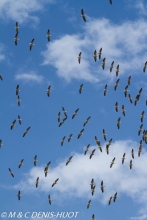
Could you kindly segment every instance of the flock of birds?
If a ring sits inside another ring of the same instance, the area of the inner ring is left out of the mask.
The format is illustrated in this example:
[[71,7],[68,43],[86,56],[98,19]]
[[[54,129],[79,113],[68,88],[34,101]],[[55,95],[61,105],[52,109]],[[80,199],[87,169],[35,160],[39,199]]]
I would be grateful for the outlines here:
[[[138,153],[138,157],[140,157],[140,153],[141,155],[143,140],[147,145],[147,130],[143,130],[143,126],[143,124],[142,124],[141,125],[138,130],[138,135],[140,135],[142,131],[143,131],[142,138],[139,145]],[[62,112],[65,116],[61,122],[61,112],[58,113],[57,119],[59,124],[58,126],[60,127],[64,124],[68,117],[67,112],[63,106],[62,108]],[[133,100],[130,94],[128,94],[128,88],[131,82],[131,76],[129,76],[127,81],[128,83],[124,89],[124,96],[129,98],[130,103],[132,104]],[[84,132],[84,128],[89,121],[91,117],[90,115],[83,123],[83,127],[80,131],[77,136],[78,140]],[[100,48],[99,53],[95,49],[93,56],[95,63],[97,60],[97,58],[101,59],[102,53],[102,48]],[[16,32],[14,40],[16,45],[18,44],[18,40],[19,40],[18,36],[19,30],[18,22],[16,22],[15,28]],[[17,85],[15,90],[17,97],[17,103],[19,107],[21,102],[19,94],[20,90],[19,85]],[[19,114],[17,119],[16,119],[11,123],[10,128],[12,130],[16,124],[17,120],[21,126],[22,120]],[[96,186],[94,182],[94,179],[92,179],[90,184],[91,186],[91,193],[93,197],[95,190]],[[142,92],[142,88],[141,88],[136,96],[135,100],[134,101],[134,105],[136,105],[140,98]],[[110,205],[112,201],[115,202],[118,196],[117,195],[117,191],[114,195],[109,198],[108,203]],[[103,151],[102,148],[101,144],[96,135],[95,137],[95,141],[101,153]],[[48,162],[44,169],[44,172],[46,178],[48,173],[48,172],[51,162],[52,161]],[[110,146],[112,142],[112,138],[111,138],[106,145],[106,153],[109,154]],[[130,162],[129,166],[131,170],[133,165],[132,160],[133,158],[134,160],[134,149],[132,149],[131,152],[132,159],[130,161]],[[104,188],[105,188],[103,180],[102,180],[100,184],[100,188],[102,193],[104,193]],[[86,16],[83,9],[81,9],[81,16],[86,23]],[[103,137],[106,142],[107,139],[107,135],[104,128],[103,128],[102,133]],[[146,113],[143,110],[140,117],[141,123],[142,123]],[[105,97],[107,95],[108,87],[108,85],[106,84],[103,91]],[[47,88],[46,92],[48,97],[50,96],[51,90],[51,85]],[[117,79],[114,88],[115,92],[119,85],[120,79]],[[116,123],[118,128],[119,129],[120,129],[121,119],[121,117],[119,117]],[[71,118],[74,119],[78,113],[79,109],[79,108],[74,111],[74,112]],[[25,137],[29,131],[31,127],[29,126],[24,132],[22,136]],[[92,159],[96,150],[94,148],[90,154],[89,159]],[[102,63],[102,69],[105,69],[106,58],[103,58]],[[79,52],[78,60],[79,64],[81,63],[82,53],[83,52]],[[126,116],[126,111],[124,106],[123,104],[121,110],[123,115]],[[119,63],[116,68],[116,78],[118,75],[120,70]],[[50,40],[51,35],[49,29],[46,36],[49,42]],[[85,156],[89,150],[90,146],[90,144],[88,144],[84,152]],[[115,162],[115,156],[110,163],[110,168],[112,168]],[[58,183],[59,179],[58,177],[52,184],[51,187],[53,187]],[[65,165],[67,166],[71,161],[73,157],[74,156],[70,156]],[[34,38],[30,43],[30,50],[31,52],[33,45],[34,47]],[[110,71],[111,73],[114,67],[114,62],[113,60],[110,66]],[[23,164],[24,160],[23,158],[19,163],[18,168],[20,169]],[[39,185],[39,177],[38,176],[35,183],[36,189]],[[118,112],[119,106],[117,101],[114,107],[116,111],[117,112]],[[79,88],[79,94],[82,94],[83,87],[82,83]],[[34,166],[38,165],[37,164],[37,155],[35,155],[34,158]],[[66,136],[64,136],[61,141],[61,146],[63,146],[66,138]],[[145,72],[147,67],[147,61],[146,61],[143,67],[143,72]],[[68,137],[68,142],[70,142],[74,134],[70,134]],[[124,164],[126,154],[124,153],[122,157],[122,164]],[[21,197],[21,193],[19,189],[17,196],[19,201]],[[12,170],[8,168],[9,172],[14,179],[14,174]],[[50,195],[48,195],[48,201],[50,205],[52,200]],[[91,199],[90,199],[87,204],[87,209],[90,207],[91,203]],[[92,218],[92,220],[95,220],[95,216],[93,213]],[[0,75],[0,80],[4,80],[1,74]],[[2,140],[0,140],[0,147],[2,147]],[[110,4],[112,4],[112,0],[110,0]],[[146,100],[146,106],[147,104],[147,98]]]

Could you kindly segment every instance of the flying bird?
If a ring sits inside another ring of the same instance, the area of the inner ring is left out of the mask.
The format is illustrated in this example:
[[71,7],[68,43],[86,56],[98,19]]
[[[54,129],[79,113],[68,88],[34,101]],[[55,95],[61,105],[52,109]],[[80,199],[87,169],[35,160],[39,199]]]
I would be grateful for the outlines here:
[[95,49],[94,54],[93,56],[94,58],[95,63],[97,60],[97,51]]
[[104,58],[102,62],[102,69],[104,70],[106,62],[106,58]]
[[68,141],[69,143],[72,138],[73,134],[70,134],[68,138]]
[[18,114],[18,121],[21,126],[21,122],[22,120]]
[[106,153],[109,154],[109,146],[111,145],[107,144],[106,145]]
[[111,138],[108,143],[106,145],[106,153],[109,154],[109,148],[111,144],[112,140]]
[[116,102],[115,107],[116,112],[118,112],[119,106],[118,107],[118,102]]
[[90,145],[91,144],[88,144],[84,152],[84,155],[86,155],[89,149]]
[[128,90],[129,92],[128,88],[128,85],[127,85],[124,90],[124,92],[125,98],[127,95]]
[[104,95],[105,97],[108,90],[107,88],[108,88],[107,84],[106,83],[104,90]]
[[138,157],[140,157],[140,153],[142,152],[142,148],[143,147],[139,146],[138,153]]
[[102,149],[101,144],[97,137],[95,135],[95,139],[97,146],[98,144],[98,147],[102,153]]
[[74,119],[74,118],[77,114],[79,110],[79,109],[80,108],[76,109],[72,116],[72,119]]
[[39,177],[37,177],[35,184],[36,182],[36,189],[38,187],[39,181]]
[[117,198],[117,191],[114,195],[113,200],[113,202],[115,202]]
[[106,135],[105,130],[104,128],[102,134],[103,136],[105,141],[106,141],[106,137],[107,133]]
[[64,114],[67,119],[67,113],[65,112],[67,112],[63,106],[62,108],[63,114]]
[[92,178],[90,185],[91,185],[91,190],[94,186],[94,179]]
[[108,201],[109,206],[110,205],[112,200],[112,196],[111,196]]
[[79,139],[83,133],[84,131],[84,129],[82,129],[79,133],[77,138]]
[[130,169],[132,169],[133,163],[132,165],[132,160],[130,160]]
[[91,200],[89,200],[87,204],[87,210],[89,208],[91,204]]
[[12,130],[16,123],[16,120],[14,120],[11,125],[10,128]]
[[83,9],[81,9],[81,16],[86,23],[86,16]]
[[98,139],[96,135],[95,137],[95,141],[98,146],[100,145],[100,141]]
[[115,156],[110,164],[110,168],[112,168],[113,165],[115,160]]
[[37,155],[35,155],[34,160],[34,166],[36,166],[37,160]]
[[19,164],[18,168],[19,168],[23,165],[24,159],[22,159]]
[[73,156],[69,157],[69,158],[66,163],[66,167],[68,165],[71,160]]
[[51,187],[53,187],[56,183],[57,185],[57,183],[59,179],[58,177],[54,182]]
[[142,141],[141,139],[139,146],[142,148]]
[[141,95],[137,94],[135,99],[134,102],[135,107],[137,103],[140,97],[140,96]]
[[18,94],[17,101],[19,107],[20,105],[20,101],[21,103],[20,97]]
[[27,134],[31,127],[28,127],[24,132],[23,136],[24,138],[26,134]]
[[120,117],[117,121],[117,125],[118,129],[120,128],[121,120],[121,119]]
[[81,95],[83,88],[83,84],[81,84],[79,88],[79,92]]
[[65,120],[67,120],[67,117],[65,118],[59,123],[59,128],[63,123],[64,125]]
[[51,198],[49,194],[48,196],[48,201],[51,206]]
[[110,72],[112,72],[112,70],[114,67],[114,61],[112,61],[110,68]]
[[13,178],[14,176],[14,174],[10,168],[7,169],[9,169],[9,173],[10,173]]
[[46,178],[48,173],[48,169],[47,165],[44,169],[45,176]]
[[[98,53],[99,59],[100,61],[102,53],[102,48],[101,47]],[[104,59],[105,59],[105,58],[104,57]]]
[[96,186],[94,185],[91,190],[92,194],[93,197],[95,190],[95,188]]
[[16,22],[15,27],[16,33],[18,33],[19,25],[18,27],[18,22]]
[[138,137],[140,135],[143,127],[143,125],[142,123],[138,130]]
[[46,90],[48,98],[50,96],[51,88],[51,86],[48,86],[48,89]]
[[111,145],[112,141],[112,137],[109,141],[109,145]]
[[147,67],[147,61],[146,61],[143,67],[143,72],[145,72]]
[[17,195],[18,199],[19,200],[20,200],[21,194],[19,190]]
[[140,118],[141,120],[142,123],[145,116],[144,114],[145,114],[144,110],[141,114]]
[[110,1],[110,4],[112,4],[112,0],[108,0]]
[[134,149],[132,149],[131,152],[132,157],[134,160]]
[[128,85],[130,85],[131,81],[131,76],[129,76],[128,79]]
[[78,61],[80,65],[82,54],[82,52],[80,52],[78,57]]
[[96,220],[95,217],[94,213],[92,216],[92,220]]
[[115,84],[114,87],[115,92],[116,90],[119,85],[119,83],[120,79],[118,79]]
[[85,121],[83,125],[83,127],[88,123],[91,117],[90,115]]
[[94,153],[96,149],[94,149],[91,153],[89,159],[91,159],[94,154]]
[[142,94],[142,87],[139,91],[138,96],[139,94],[139,98]]
[[14,40],[16,46],[17,46],[19,38],[18,37],[18,31],[15,35]]
[[61,117],[61,113],[59,111],[58,115],[57,119],[58,117],[58,122],[60,122]]
[[32,48],[35,44],[34,43],[34,39],[32,39],[32,41],[30,43],[30,50],[31,52]]
[[103,179],[101,182],[101,186],[100,186],[102,193],[104,192],[104,188],[105,186],[103,184]]
[[125,113],[126,111],[123,104],[122,107],[122,112],[125,117]]
[[50,30],[48,29],[47,33],[46,37],[47,35],[48,42],[50,42],[50,36],[51,38]]
[[119,66],[120,65],[117,65],[116,70],[116,76],[118,76],[119,71],[120,73]]
[[64,136],[61,141],[61,145],[62,147],[65,141],[66,136]]
[[128,94],[129,101],[132,103],[132,98],[130,94]]
[[125,157],[125,153],[124,152],[122,159],[122,164],[124,164]]

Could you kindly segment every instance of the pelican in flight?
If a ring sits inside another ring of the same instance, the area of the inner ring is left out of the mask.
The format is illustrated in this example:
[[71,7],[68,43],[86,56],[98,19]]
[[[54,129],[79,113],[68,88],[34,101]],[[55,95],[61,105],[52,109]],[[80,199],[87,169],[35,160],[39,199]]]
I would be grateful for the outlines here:
[[83,9],[81,9],[81,16],[86,23],[86,16]]
[[15,27],[16,33],[18,33],[19,25],[18,27],[18,22],[16,22]]
[[53,187],[56,183],[57,185],[57,183],[59,179],[58,177],[54,182],[51,187]]
[[79,88],[79,92],[81,95],[83,88],[83,84],[81,84]]
[[30,45],[30,50],[31,52],[32,48],[35,44],[34,43],[34,39],[32,39],[32,40],[29,45]]
[[78,61],[80,65],[82,54],[82,52],[80,52],[78,57]]
[[19,190],[17,195],[18,199],[19,201],[21,196],[20,190]]
[[24,132],[23,136],[24,138],[26,134],[27,134],[31,127],[28,127]]
[[47,35],[46,35],[49,43],[51,35],[50,33],[50,30],[48,30],[47,33]]
[[[100,61],[102,53],[102,48],[101,47],[98,53],[99,59]],[[104,57],[104,59],[105,59],[105,58]]]

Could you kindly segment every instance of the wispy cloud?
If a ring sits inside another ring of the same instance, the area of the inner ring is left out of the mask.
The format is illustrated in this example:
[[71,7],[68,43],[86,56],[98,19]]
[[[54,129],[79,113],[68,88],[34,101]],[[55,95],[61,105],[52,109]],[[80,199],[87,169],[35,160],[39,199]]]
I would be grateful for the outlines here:
[[5,60],[4,50],[4,46],[1,44],[0,45],[0,61]]
[[147,4],[146,6],[145,1],[141,0],[140,1],[136,1],[135,4],[134,3],[134,0],[133,3],[135,5],[135,7],[135,8],[139,11],[137,12],[143,16],[147,16]]
[[[115,78],[115,69],[118,64],[120,65],[120,70],[119,75],[127,74],[128,72],[132,74],[138,74],[142,69],[147,57],[146,46],[147,33],[146,24],[146,20],[139,20],[132,22],[128,21],[119,25],[114,24],[106,19],[90,19],[89,17],[89,21],[85,24],[85,22],[83,26],[82,34],[71,35],[67,35],[63,36],[47,45],[46,50],[42,52],[43,60],[43,65],[50,65],[54,66],[57,70],[57,74],[61,77],[68,81],[75,79],[82,79],[91,82],[98,82],[105,79],[111,79],[111,80]],[[102,60],[98,61],[95,63],[93,59],[93,53],[96,48],[97,51],[102,47],[103,51],[102,58],[106,57],[106,67],[103,71],[101,65]],[[110,73],[109,68],[112,61],[115,61],[115,67],[112,73]],[[82,52],[82,58],[80,65],[77,58],[80,51]]]
[[[40,179],[38,190],[46,192],[53,190],[52,195],[58,194],[59,199],[61,197],[66,199],[70,197],[82,197],[88,199],[91,194],[90,185],[91,180],[93,177],[96,185],[96,190],[93,199],[98,200],[104,205],[106,205],[109,198],[114,195],[115,192],[118,192],[119,199],[121,199],[121,195],[125,194],[130,197],[136,202],[140,204],[144,207],[147,207],[146,197],[147,195],[146,183],[147,169],[146,171],[147,161],[146,162],[147,153],[144,149],[139,158],[137,154],[139,144],[130,140],[127,141],[117,141],[110,146],[110,152],[108,156],[104,150],[105,146],[104,145],[102,154],[96,146],[91,147],[90,152],[91,152],[93,148],[97,149],[95,154],[90,161],[89,157],[89,153],[85,156],[79,153],[71,154],[75,156],[73,156],[72,160],[68,166],[65,166],[66,160],[69,158],[66,158],[62,161],[54,168],[49,168],[49,173],[47,177],[44,177],[44,167],[34,167],[26,174],[24,179],[14,186],[16,188],[21,188],[23,192],[36,192],[35,182],[38,175]],[[100,183],[102,179],[106,187],[103,195],[100,189]],[[58,178],[59,178],[58,184],[51,189],[51,184]],[[121,159],[124,153],[126,153],[126,158],[124,164],[122,165]],[[110,163],[114,157],[116,158],[115,163],[111,169],[110,167]],[[135,159],[133,160],[131,156],[131,150],[134,149],[135,153]],[[133,161],[133,167],[130,171],[129,165],[131,158]],[[146,212],[143,214],[147,214]]]
[[32,71],[30,72],[24,73],[20,73],[15,75],[15,80],[23,80],[23,82],[28,82],[41,83],[43,81],[44,77],[40,75],[39,75],[36,73]]
[[39,21],[38,16],[34,14],[41,11],[44,9],[44,5],[48,3],[52,3],[54,0],[48,0],[43,1],[35,0],[30,1],[28,0],[22,1],[16,0],[10,1],[12,0],[1,0],[0,3],[0,17],[4,19],[11,19],[20,23],[27,22],[31,20],[32,21],[36,23]]

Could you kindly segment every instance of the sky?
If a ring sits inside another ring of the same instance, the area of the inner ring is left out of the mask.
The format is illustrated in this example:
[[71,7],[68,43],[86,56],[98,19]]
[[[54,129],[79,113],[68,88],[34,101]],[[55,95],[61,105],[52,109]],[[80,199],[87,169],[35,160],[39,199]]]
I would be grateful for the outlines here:
[[[1,175],[0,182],[0,215],[2,219],[50,219],[54,220],[61,219],[70,219],[85,220],[92,219],[93,213],[96,220],[147,220],[147,147],[144,140],[140,157],[138,157],[139,144],[142,139],[142,131],[147,129],[146,122],[147,72],[143,72],[143,67],[147,59],[147,4],[145,0],[112,0],[112,6],[108,0],[91,1],[85,0],[78,1],[74,0],[26,0],[22,1],[16,0],[0,0],[0,70],[3,80],[0,80],[0,98],[1,102],[0,113],[0,139],[2,143],[0,150],[0,171]],[[58,113],[61,112],[61,122],[65,117],[61,107],[66,109],[67,117],[63,125],[59,127]],[[93,56],[95,50],[99,52],[102,47],[102,57],[95,62]],[[108,206],[108,199],[117,192],[118,198]],[[129,75],[132,81],[128,87],[128,92],[126,98],[123,91],[127,85]],[[16,47],[14,39],[16,33],[15,26],[18,21],[18,43]],[[15,88],[19,85],[20,106],[18,106]],[[92,197],[90,183],[94,178],[95,192]],[[142,87],[142,91],[139,101],[134,105],[135,98]],[[95,135],[100,142],[102,147],[101,153],[95,141]],[[106,153],[106,145],[112,137],[112,142],[109,148],[109,154]],[[51,161],[46,178],[43,169]],[[86,23],[81,16],[81,9],[83,9],[86,16]],[[46,36],[48,29],[50,30],[51,38],[49,43]],[[101,191],[100,186],[102,179],[105,186],[103,194]],[[107,58],[104,70],[102,68],[102,58]],[[114,87],[117,79],[121,79],[115,92]],[[117,128],[117,121],[120,116],[121,120],[120,129]],[[90,153],[96,148],[93,158],[89,159]],[[106,84],[109,89],[104,97],[104,88]],[[50,95],[48,98],[46,90],[51,85]],[[73,120],[72,116],[76,109],[80,109]],[[109,67],[114,60],[114,67],[111,73]],[[114,111],[116,101],[119,106],[118,112]],[[107,135],[105,141],[102,134],[104,128]],[[34,39],[34,44],[31,51],[29,43]],[[120,69],[117,77],[115,71],[118,64]],[[84,155],[85,148],[90,144],[89,151]],[[126,115],[122,115],[122,104],[125,108]],[[144,110],[145,116],[142,123],[140,118]],[[10,130],[11,124],[16,119],[16,125]],[[83,91],[79,94],[79,87],[83,83]],[[84,127],[84,132],[78,140],[79,133]],[[78,61],[78,55],[82,52],[80,65]],[[21,126],[17,119],[19,114],[22,120]],[[83,127],[84,122],[89,117],[91,117],[88,123]],[[143,123],[143,128],[139,136],[138,130]],[[65,142],[61,147],[61,140],[65,135]],[[8,168],[14,172],[14,179],[10,174]],[[24,132],[30,126],[29,132],[23,137]],[[115,162],[110,169],[110,164],[115,156]],[[17,167],[23,158],[24,162],[20,168]],[[34,167],[34,158],[37,154],[37,163]],[[133,103],[128,100],[128,94],[131,95]],[[125,152],[126,158],[122,165],[122,158]],[[91,199],[91,205],[87,210],[87,203]],[[70,162],[66,167],[66,161],[73,156]],[[36,189],[36,178],[39,177],[39,183]],[[73,134],[72,139],[68,142],[69,134]],[[57,185],[51,186],[58,177]],[[19,190],[21,194],[21,198],[16,197]],[[48,194],[51,198],[51,206],[48,201]],[[134,160],[131,154],[132,148],[134,152]],[[130,159],[134,165],[130,168]]]

